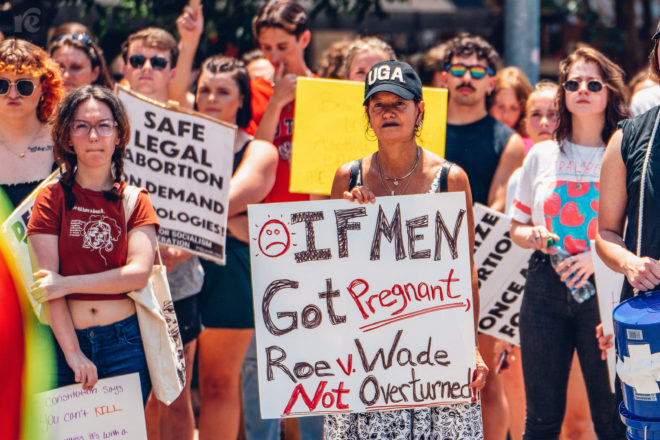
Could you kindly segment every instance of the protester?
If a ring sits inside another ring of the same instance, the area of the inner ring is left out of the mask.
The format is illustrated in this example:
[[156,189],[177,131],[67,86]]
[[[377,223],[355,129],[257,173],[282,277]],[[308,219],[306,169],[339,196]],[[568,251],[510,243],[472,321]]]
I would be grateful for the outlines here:
[[[660,139],[655,130],[658,124],[659,106],[634,118],[623,122],[610,140],[603,161],[600,183],[602,196],[596,243],[598,253],[608,267],[617,272],[624,274],[625,278],[620,300],[631,298],[635,290],[640,293],[657,290],[660,283],[660,268],[657,263],[660,255],[658,228],[655,227],[658,209],[655,172],[657,165],[652,152],[647,154],[647,149],[655,149],[660,143]],[[650,69],[653,78],[660,78],[659,40],[660,36],[660,22],[653,38]]]
[[[543,79],[534,88],[527,100],[525,122],[526,132],[534,144],[551,140],[559,122],[556,104],[557,84]],[[574,351],[567,390],[566,412],[562,426],[560,438],[583,439],[595,439],[584,381],[577,355]],[[519,440],[523,436],[525,417],[525,399],[520,350],[519,345],[514,347],[496,348],[496,353],[506,348],[509,352],[507,359],[507,368],[501,370],[500,374],[504,382],[509,406],[509,432],[512,440]],[[523,168],[519,168],[513,173],[508,182],[506,212],[510,213],[515,192]]]
[[[194,417],[191,404],[190,389],[192,370],[196,348],[196,339],[201,330],[201,321],[198,305],[198,294],[202,286],[204,275],[199,259],[186,251],[171,247],[161,247],[161,255],[168,272],[168,280],[184,348],[186,368],[186,385],[178,398],[169,407],[152,396],[146,409],[148,431],[153,438],[192,439],[194,434]],[[165,105],[170,97],[168,87],[173,80],[179,54],[178,46],[172,35],[160,28],[147,28],[130,35],[122,47],[122,55],[125,61],[124,74],[132,90]]]
[[38,195],[28,225],[28,241],[34,252],[38,268],[31,293],[39,302],[47,304],[51,327],[58,343],[56,347],[58,387],[80,382],[85,390],[93,389],[98,379],[131,373],[139,373],[144,404],[150,393],[151,385],[134,303],[125,293],[145,287],[151,273],[155,254],[157,217],[145,190],[141,192],[131,217],[125,223],[122,199],[125,184],[121,179],[123,172],[123,154],[130,135],[130,126],[126,112],[121,103],[108,89],[97,86],[85,86],[70,93],[59,107],[53,127],[55,157],[65,170],[60,179],[43,188]]
[[61,34],[53,39],[47,51],[60,66],[65,91],[69,92],[75,88],[84,85],[96,84],[111,88],[113,83],[101,49],[92,39],[89,34]]
[[[378,151],[358,161],[345,164],[337,170],[334,178],[331,198],[342,198],[363,203],[373,202],[376,196],[418,194],[451,191],[464,191],[468,208],[468,226],[471,249],[474,244],[474,221],[471,208],[472,202],[468,178],[461,168],[420,147],[416,141],[423,120],[424,106],[421,81],[415,71],[405,62],[387,61],[376,64],[369,72],[365,86],[364,105],[369,123],[378,141]],[[391,438],[413,438],[413,431],[416,438],[434,438],[448,431],[454,433],[455,438],[483,438],[480,428],[480,403],[452,405],[452,413],[443,410],[443,406],[410,410],[399,410],[354,414],[339,414],[325,416],[324,439],[359,439],[380,438],[386,435]],[[477,374],[470,387],[477,391],[484,386],[488,370],[477,349]],[[478,317],[478,295],[476,269],[471,260],[472,286],[475,324]],[[401,68],[402,79],[375,77],[375,70],[386,65],[391,73]],[[402,185],[390,186],[388,181],[395,180],[395,176],[402,176],[396,178]]]
[[[605,144],[615,129],[617,122],[628,115],[622,70],[601,53],[589,47],[580,47],[560,63],[560,82],[564,89],[558,96],[559,124],[553,140],[534,146],[525,160],[521,177],[514,201],[511,237],[519,246],[536,250],[531,258],[520,313],[520,338],[527,407],[527,415],[524,439],[556,438],[559,434],[566,407],[566,392],[573,350],[577,349],[587,390],[594,428],[599,439],[623,437],[623,426],[618,420],[615,399],[609,388],[607,365],[599,357],[597,342],[593,336],[594,328],[600,321],[597,299],[595,295],[579,303],[568,289],[583,286],[589,278],[593,284],[593,264],[588,242],[596,236],[599,194],[598,179]],[[546,251],[550,237],[571,255],[554,268]]]
[[[482,38],[468,34],[461,34],[445,43],[442,80],[448,89],[447,130],[445,158],[463,168],[468,176],[474,201],[502,212],[505,208],[506,184],[512,172],[521,165],[524,155],[524,147],[521,137],[511,129],[488,114],[487,101],[494,90],[496,66],[499,56],[493,47]],[[508,427],[501,420],[508,420],[506,397],[500,377],[495,373],[500,354],[495,351],[496,338],[479,333],[479,345],[485,360],[491,372],[487,385],[482,394],[484,431],[486,439],[504,440]]]
[[523,71],[514,66],[509,66],[499,71],[496,76],[495,88],[492,102],[490,107],[489,112],[494,118],[505,124],[522,136],[525,147],[526,154],[533,144],[532,140],[523,136],[526,136],[524,122],[525,116],[526,102],[532,90],[530,83]]
[[58,66],[47,54],[44,50],[24,40],[9,38],[0,42],[0,118],[2,122],[0,129],[0,161],[3,165],[0,181],[1,187],[15,207],[54,170],[54,157],[50,129],[48,123],[62,95],[61,80]]
[[241,58],[250,77],[250,79],[255,79],[261,77],[268,78],[272,78],[274,74],[274,69],[272,65],[264,55],[262,51],[258,49],[253,49],[242,56]]
[[[254,327],[247,216],[243,205],[242,212],[228,220],[228,235],[226,239],[226,265],[222,266],[202,259],[205,275],[204,283],[200,296],[200,307],[204,329],[199,337],[199,381],[202,400],[199,417],[199,438],[203,440],[213,438],[236,438],[239,430],[240,402],[240,369],[252,336]],[[270,143],[253,139],[243,130],[251,120],[250,100],[250,80],[243,63],[233,58],[216,55],[204,61],[197,85],[196,104],[198,110],[207,115],[239,127],[234,146],[234,172],[238,168],[248,147],[252,154],[270,158],[270,170],[264,170],[256,175],[260,178],[261,193],[254,202],[258,202],[266,196],[274,180],[277,160],[277,152]],[[238,182],[232,179],[230,187],[241,187],[244,180],[239,178]]]
[[345,79],[363,82],[372,66],[380,62],[390,60],[396,60],[396,56],[391,46],[384,41],[376,37],[368,37],[355,40],[348,48],[346,54],[343,69]]
[[321,57],[317,71],[319,76],[323,78],[336,79],[345,79],[344,64],[348,48],[351,44],[351,40],[341,40],[333,43],[325,50]]

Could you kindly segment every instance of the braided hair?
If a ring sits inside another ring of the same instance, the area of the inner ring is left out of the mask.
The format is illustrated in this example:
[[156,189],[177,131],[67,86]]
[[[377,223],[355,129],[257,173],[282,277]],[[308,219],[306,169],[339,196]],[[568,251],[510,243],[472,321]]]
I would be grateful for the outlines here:
[[118,131],[118,142],[112,157],[112,172],[114,180],[112,190],[104,191],[104,195],[107,200],[116,201],[121,199],[123,190],[121,183],[123,174],[125,148],[128,143],[130,135],[130,124],[128,116],[122,103],[108,88],[96,85],[90,85],[75,89],[68,94],[59,107],[56,113],[52,131],[54,142],[54,154],[62,172],[60,180],[65,196],[65,205],[67,210],[71,210],[75,204],[76,199],[72,189],[75,181],[75,174],[77,170],[77,157],[73,149],[71,139],[71,131],[76,111],[79,106],[90,99],[94,99],[105,103],[111,111]]

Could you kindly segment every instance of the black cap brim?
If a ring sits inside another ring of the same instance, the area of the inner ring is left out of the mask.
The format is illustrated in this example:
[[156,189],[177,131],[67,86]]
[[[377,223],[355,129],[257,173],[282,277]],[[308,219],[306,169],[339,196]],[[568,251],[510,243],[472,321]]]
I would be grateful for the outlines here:
[[381,92],[387,92],[392,93],[406,100],[411,100],[416,97],[412,92],[396,84],[387,83],[385,84],[381,84],[371,89],[368,94],[363,101],[363,105],[367,105],[369,99],[375,94]]

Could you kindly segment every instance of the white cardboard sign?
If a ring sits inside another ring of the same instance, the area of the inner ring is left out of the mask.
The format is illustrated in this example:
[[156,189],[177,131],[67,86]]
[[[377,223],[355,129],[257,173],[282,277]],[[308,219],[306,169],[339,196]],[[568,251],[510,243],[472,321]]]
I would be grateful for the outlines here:
[[[605,335],[614,335],[613,320],[613,310],[619,303],[624,279],[624,275],[614,271],[605,265],[598,255],[595,248],[595,243],[592,239],[591,246],[595,281],[600,314],[603,331]],[[611,391],[615,393],[616,359],[616,354],[614,348],[607,350],[607,360]]]
[[146,429],[139,377],[136,373],[99,380],[92,391],[84,391],[81,384],[66,386],[35,395],[42,412],[38,427],[44,438],[52,440],[99,440],[106,439],[129,440],[146,440]]
[[477,269],[480,297],[480,310],[478,331],[519,346],[518,318],[522,299],[529,259],[534,251],[519,247],[509,237],[510,217],[478,203],[474,206],[475,226],[475,241],[474,262]]
[[472,395],[469,386],[475,366],[475,353],[468,228],[464,192],[377,198],[376,203],[363,205],[342,200],[249,205],[250,245],[257,344],[261,413],[263,418],[293,417],[334,413],[375,411],[470,402]]
[[194,112],[175,110],[131,92],[118,85],[117,94],[127,109],[131,123],[131,137],[126,149],[124,168],[127,183],[146,188],[159,219],[160,227],[158,238],[160,244],[178,247],[219,263],[224,265],[225,253],[226,208],[228,203],[229,185],[232,174],[234,141],[236,134],[236,127]]

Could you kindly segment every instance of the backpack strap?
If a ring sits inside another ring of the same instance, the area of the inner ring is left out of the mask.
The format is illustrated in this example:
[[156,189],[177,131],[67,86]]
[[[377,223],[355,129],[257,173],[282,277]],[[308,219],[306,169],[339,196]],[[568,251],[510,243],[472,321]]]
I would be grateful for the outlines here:
[[350,175],[349,186],[348,190],[351,190],[357,186],[362,186],[362,176],[361,169],[362,159],[358,159],[351,163]]

